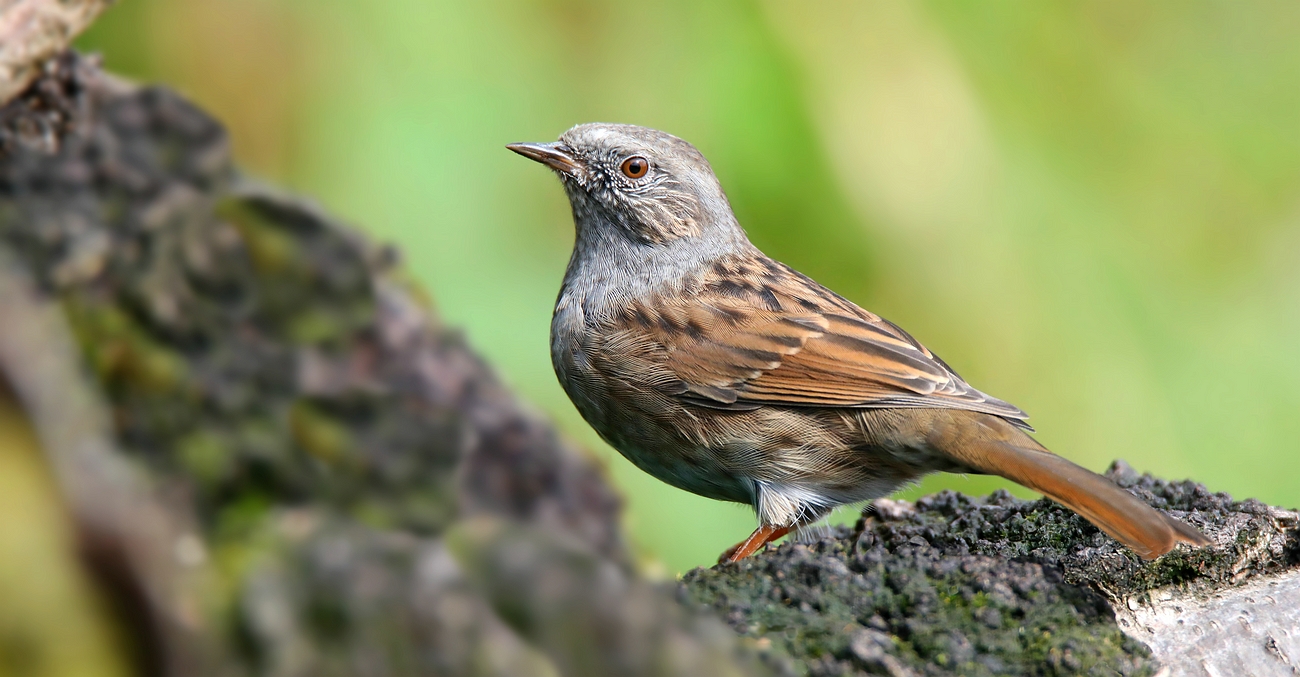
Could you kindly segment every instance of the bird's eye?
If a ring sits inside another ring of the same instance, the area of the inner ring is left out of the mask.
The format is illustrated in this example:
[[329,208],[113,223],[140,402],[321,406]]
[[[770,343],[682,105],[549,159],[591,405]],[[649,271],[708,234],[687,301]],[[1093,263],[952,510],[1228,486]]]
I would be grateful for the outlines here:
[[649,164],[646,158],[639,156],[633,156],[623,161],[620,167],[623,174],[629,178],[636,179],[644,177],[647,173]]

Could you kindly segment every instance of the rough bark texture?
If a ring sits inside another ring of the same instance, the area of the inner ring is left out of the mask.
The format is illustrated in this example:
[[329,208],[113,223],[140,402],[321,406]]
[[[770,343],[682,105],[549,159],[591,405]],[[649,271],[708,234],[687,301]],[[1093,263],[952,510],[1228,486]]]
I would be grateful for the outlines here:
[[[786,545],[739,564],[692,572],[684,581],[682,598],[718,610],[738,632],[763,642],[770,662],[788,672],[822,675],[861,674],[991,675],[1012,674],[1152,674],[1159,668],[1148,649],[1129,635],[1151,640],[1125,613],[1118,624],[1114,608],[1129,610],[1162,598],[1206,596],[1257,577],[1295,572],[1300,562],[1300,515],[1251,500],[1238,502],[1191,482],[1169,482],[1138,474],[1118,461],[1109,476],[1147,501],[1195,524],[1215,541],[1215,547],[1193,550],[1182,547],[1147,564],[1078,516],[1048,500],[1020,501],[1001,491],[981,500],[946,491],[911,504],[882,501],[853,528],[839,528],[831,537],[810,545]],[[1272,640],[1290,642],[1300,630],[1300,615],[1292,609],[1278,609],[1286,635],[1280,633]],[[1274,658],[1249,666],[1255,674],[1290,674],[1290,662]],[[1212,664],[1206,674],[1230,674]]]
[[88,26],[114,0],[0,0],[0,102],[7,101],[22,90],[39,75],[45,62],[66,49],[74,37]]
[[[166,89],[124,86],[68,55],[0,114],[16,122],[57,109],[68,116],[56,143],[14,143],[0,160],[0,243],[34,310],[57,303],[81,353],[55,359],[86,363],[110,410],[112,443],[79,454],[137,477],[68,496],[78,506],[127,494],[167,518],[138,541],[131,516],[108,511],[92,529],[93,505],[77,511],[93,577],[103,583],[138,641],[137,664],[154,673],[307,675],[492,674],[736,674],[742,664],[735,637],[717,620],[686,614],[665,591],[638,579],[630,567],[618,525],[619,501],[596,466],[513,398],[455,331],[442,327],[396,266],[396,256],[302,202],[245,181],[231,167],[225,134],[217,123]],[[57,455],[57,398],[42,397],[18,352],[5,364],[32,419],[46,420],[47,448]],[[88,486],[79,465],[54,460],[66,488]],[[160,568],[141,551],[163,552],[172,560]]]
[[[395,255],[302,201],[246,181],[233,169],[220,125],[166,89],[123,85],[70,53],[41,67],[42,77],[0,110],[0,415],[18,407],[36,434],[66,511],[70,543],[42,559],[0,547],[0,598],[17,600],[23,583],[67,565],[69,600],[43,605],[52,619],[113,627],[95,636],[120,648],[84,674],[227,675],[383,675],[1150,674],[1158,663],[1138,640],[1159,603],[1294,573],[1300,558],[1296,514],[1113,468],[1112,475],[1144,498],[1191,520],[1215,539],[1217,547],[1142,563],[1085,522],[1048,502],[941,494],[914,505],[884,502],[852,529],[840,528],[812,545],[783,545],[739,564],[693,572],[673,591],[641,579],[630,565],[618,523],[619,501],[598,469],[506,391],[454,330],[444,327],[400,271]],[[30,620],[40,605],[0,605],[0,674],[55,674],[60,635]],[[1268,635],[1262,656],[1285,666],[1286,637]]]

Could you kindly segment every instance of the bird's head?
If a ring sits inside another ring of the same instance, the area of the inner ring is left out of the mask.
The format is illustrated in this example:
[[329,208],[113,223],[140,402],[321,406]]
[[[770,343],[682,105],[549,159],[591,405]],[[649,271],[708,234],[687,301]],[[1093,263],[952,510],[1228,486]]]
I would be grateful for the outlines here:
[[706,158],[691,144],[667,133],[643,127],[622,124],[590,123],[569,128],[555,143],[510,143],[508,149],[551,167],[561,177],[572,206],[580,237],[584,229],[612,229],[643,244],[661,244],[684,238],[718,234],[715,230],[739,231],[726,198]]

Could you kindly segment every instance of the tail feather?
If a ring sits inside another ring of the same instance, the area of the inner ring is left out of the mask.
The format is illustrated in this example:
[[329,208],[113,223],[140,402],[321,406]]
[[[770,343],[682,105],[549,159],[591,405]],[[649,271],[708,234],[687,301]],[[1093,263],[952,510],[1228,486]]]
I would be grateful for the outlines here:
[[1152,560],[1171,551],[1180,541],[1195,546],[1210,545],[1211,541],[1197,529],[1155,509],[1104,477],[1079,466],[1047,450],[1023,432],[1006,425],[997,437],[962,435],[941,450],[976,472],[998,475],[1040,492],[1077,513],[1106,533],[1130,548],[1145,560]]

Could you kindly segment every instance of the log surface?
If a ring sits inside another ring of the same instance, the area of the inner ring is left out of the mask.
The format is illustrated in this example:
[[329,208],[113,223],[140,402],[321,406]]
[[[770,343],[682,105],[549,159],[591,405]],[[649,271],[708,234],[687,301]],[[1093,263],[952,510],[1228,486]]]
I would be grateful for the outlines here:
[[[978,499],[947,491],[910,503],[881,501],[852,528],[840,527],[828,537],[809,545],[787,544],[738,564],[693,572],[683,581],[682,598],[718,611],[740,633],[768,646],[768,660],[788,672],[813,674],[974,675],[1031,674],[1155,674],[1162,666],[1177,667],[1171,675],[1292,674],[1295,640],[1300,637],[1300,613],[1286,603],[1300,577],[1300,514],[1249,500],[1237,502],[1191,481],[1171,482],[1139,474],[1117,461],[1108,476],[1146,501],[1196,525],[1215,542],[1210,548],[1180,548],[1153,562],[1145,562],[1075,514],[1047,500],[1022,501],[1002,492]],[[1240,618],[1258,627],[1235,633]],[[1275,592],[1261,595],[1259,585]]]

